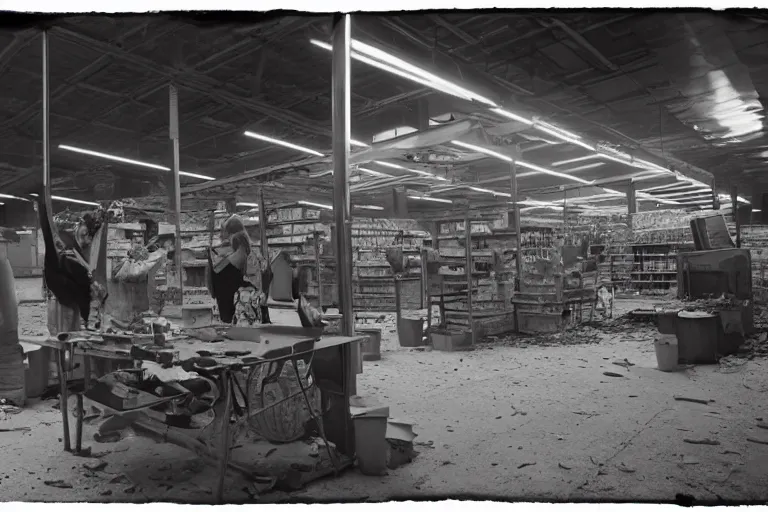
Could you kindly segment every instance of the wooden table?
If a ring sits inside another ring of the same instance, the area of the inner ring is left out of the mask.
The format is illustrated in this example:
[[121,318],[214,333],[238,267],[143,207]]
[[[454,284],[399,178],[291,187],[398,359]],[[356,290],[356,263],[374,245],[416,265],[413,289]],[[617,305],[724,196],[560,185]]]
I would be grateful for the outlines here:
[[[207,342],[191,338],[172,340],[173,350],[178,351],[180,362],[200,356],[197,352],[203,350],[215,353],[234,351],[251,352],[245,356],[233,357],[212,355],[216,365],[204,368],[206,372],[217,373],[222,384],[222,399],[224,403],[222,415],[220,471],[217,492],[217,500],[223,503],[223,487],[230,449],[229,426],[232,408],[232,399],[229,382],[232,372],[247,367],[274,362],[293,360],[314,353],[313,371],[321,393],[325,392],[321,383],[326,382],[335,388],[341,389],[341,393],[330,391],[336,398],[328,412],[334,412],[328,419],[327,439],[335,444],[340,452],[351,457],[354,453],[354,439],[349,407],[351,372],[351,344],[365,340],[366,336],[322,336],[301,334],[307,330],[287,326],[265,325],[251,328],[246,332],[257,333],[252,341],[230,340]],[[74,335],[60,337],[30,336],[20,336],[20,341],[51,348],[56,351],[58,373],[60,385],[60,409],[62,414],[64,449],[72,452],[67,407],[69,392],[65,362],[67,353],[72,357],[79,354],[84,357],[85,382],[83,391],[77,393],[76,454],[82,450],[83,404],[83,394],[91,388],[91,358],[119,361],[133,361],[131,354],[131,345],[117,345],[100,342],[98,335],[88,340],[86,336]],[[117,415],[128,414],[103,406],[105,410]]]

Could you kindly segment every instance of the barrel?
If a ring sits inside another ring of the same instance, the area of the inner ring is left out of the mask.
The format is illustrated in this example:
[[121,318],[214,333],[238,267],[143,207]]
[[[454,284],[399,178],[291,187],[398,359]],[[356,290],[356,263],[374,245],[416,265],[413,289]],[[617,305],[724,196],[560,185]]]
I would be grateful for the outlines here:
[[19,343],[18,332],[18,309],[13,272],[9,261],[6,256],[5,247],[0,247],[0,399],[5,399],[20,407],[26,402],[25,389],[25,372],[23,350]]

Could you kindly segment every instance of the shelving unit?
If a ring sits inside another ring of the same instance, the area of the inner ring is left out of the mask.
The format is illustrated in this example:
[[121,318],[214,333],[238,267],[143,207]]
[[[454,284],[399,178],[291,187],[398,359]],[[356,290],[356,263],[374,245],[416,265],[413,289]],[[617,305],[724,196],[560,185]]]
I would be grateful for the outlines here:
[[[500,334],[514,329],[514,311],[509,305],[515,277],[515,258],[517,243],[517,233],[509,230],[491,230],[487,225],[487,220],[466,219],[437,222],[435,230],[433,258],[429,258],[426,251],[422,254],[422,272],[425,276],[428,301],[428,329],[433,332],[437,329],[455,332],[471,332],[472,342],[484,336]],[[439,305],[439,317],[437,325],[433,325],[432,308]]]

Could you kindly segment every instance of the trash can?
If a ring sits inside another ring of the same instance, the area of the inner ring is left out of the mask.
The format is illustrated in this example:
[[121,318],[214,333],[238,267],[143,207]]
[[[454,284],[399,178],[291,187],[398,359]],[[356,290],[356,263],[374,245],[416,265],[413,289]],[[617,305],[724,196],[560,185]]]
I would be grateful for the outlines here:
[[389,448],[386,438],[389,410],[388,406],[379,408],[371,409],[353,416],[355,435],[355,449],[358,467],[362,474],[369,476],[380,476],[386,473],[387,469]]

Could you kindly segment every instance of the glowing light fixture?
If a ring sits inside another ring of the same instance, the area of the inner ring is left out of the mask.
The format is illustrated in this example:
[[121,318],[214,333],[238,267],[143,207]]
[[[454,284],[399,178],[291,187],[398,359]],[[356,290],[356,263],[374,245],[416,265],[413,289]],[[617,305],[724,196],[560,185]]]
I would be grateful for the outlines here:
[[752,213],[757,213],[761,212],[761,209],[752,209]]
[[25,201],[29,202],[31,200],[24,198],[6,194],[0,194],[0,198],[8,199]]
[[236,206],[240,206],[253,208],[257,208],[260,206],[256,203],[246,202],[238,202],[237,201]]
[[389,168],[398,169],[421,175],[435,179],[441,181],[448,181],[446,178],[440,177],[433,174],[425,171],[407,168],[400,165],[382,161],[374,161],[372,162]]
[[511,194],[503,192],[500,192],[488,189],[475,187],[470,186],[469,189],[478,192],[484,193],[491,194],[495,196],[507,197],[511,197]]
[[333,208],[332,206],[323,204],[310,202],[306,201],[298,201],[298,204],[305,206],[311,206],[324,209],[332,210]]
[[385,208],[379,206],[373,205],[353,205],[354,209],[355,208],[366,210],[383,211],[384,209]]
[[586,184],[592,183],[591,181],[585,180],[581,178],[567,174],[562,173],[548,169],[520,160],[515,162],[519,165],[541,173],[559,177]]
[[[63,196],[52,195],[50,199],[65,202],[93,206],[100,206],[99,203],[95,202],[88,201],[70,198],[62,197]],[[32,193],[31,196],[35,197],[39,197],[39,195],[35,193]]]
[[267,142],[285,147],[316,156],[325,156],[324,154],[314,150],[298,145],[270,137],[260,134],[255,133],[250,131],[245,131],[244,134],[249,137],[261,140]]
[[408,195],[407,197],[408,199],[419,200],[434,202],[449,204],[453,204],[451,200],[438,198],[427,196],[422,196]]
[[367,174],[378,177],[390,178],[394,176],[392,176],[388,174],[366,168],[361,167],[357,167],[360,172],[368,173]]
[[[167,171],[171,171],[171,168],[164,166],[126,158],[118,156],[67,145],[60,144],[57,148],[69,151],[88,155],[128,164],[145,167],[158,170]],[[215,178],[209,176],[182,171],[179,171],[180,175],[204,180],[211,181],[215,180]]]
[[486,148],[479,146],[467,143],[462,142],[454,139],[451,143],[457,146],[467,149],[485,154],[507,162],[513,162],[512,158],[502,154]]
[[513,113],[500,108],[493,108],[492,111],[493,112],[504,117],[520,122],[530,125],[532,125],[535,123],[531,120],[523,117]]
[[354,139],[350,139],[350,143],[352,146],[363,147],[369,147],[369,145],[360,141],[358,141]]

